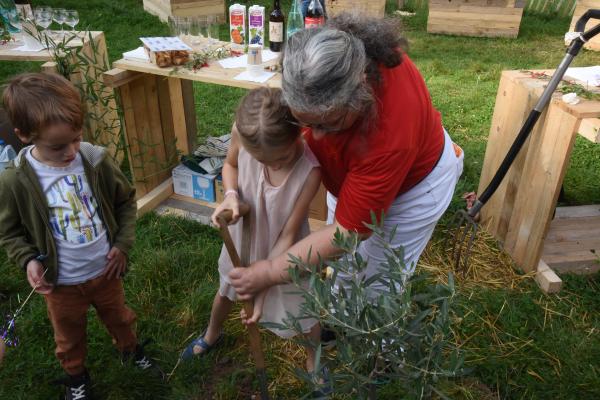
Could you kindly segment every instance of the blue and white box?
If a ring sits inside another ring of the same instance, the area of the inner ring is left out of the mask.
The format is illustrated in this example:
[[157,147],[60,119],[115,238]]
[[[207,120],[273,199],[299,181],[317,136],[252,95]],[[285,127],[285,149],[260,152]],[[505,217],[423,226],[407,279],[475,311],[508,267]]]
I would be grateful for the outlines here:
[[179,165],[172,170],[172,174],[174,191],[177,194],[208,202],[215,202],[216,198],[215,193],[215,183],[216,175],[201,174],[193,171],[183,165]]

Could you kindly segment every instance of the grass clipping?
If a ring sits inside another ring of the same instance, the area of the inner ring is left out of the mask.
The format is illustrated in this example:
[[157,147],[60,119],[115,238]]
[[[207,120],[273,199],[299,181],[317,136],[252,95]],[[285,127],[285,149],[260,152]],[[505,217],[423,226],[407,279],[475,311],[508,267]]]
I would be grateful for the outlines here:
[[483,229],[479,229],[472,245],[467,271],[456,270],[452,256],[451,243],[445,244],[446,237],[451,237],[451,228],[442,229],[442,237],[431,240],[420,258],[418,268],[428,273],[437,281],[447,283],[448,272],[453,272],[457,285],[465,289],[480,287],[518,289],[523,281],[534,277],[534,273],[524,274],[518,272],[512,259],[507,253],[500,249],[497,242],[493,236]]

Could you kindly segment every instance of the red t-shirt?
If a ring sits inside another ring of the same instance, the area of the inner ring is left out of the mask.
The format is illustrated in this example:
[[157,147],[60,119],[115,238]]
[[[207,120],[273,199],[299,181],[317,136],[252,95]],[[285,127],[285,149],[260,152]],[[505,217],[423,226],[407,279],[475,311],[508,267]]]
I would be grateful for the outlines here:
[[369,231],[364,222],[371,223],[371,210],[379,217],[382,211],[386,212],[396,197],[416,185],[433,169],[439,158],[444,144],[444,137],[440,113],[433,107],[428,89],[418,70],[408,56],[403,55],[403,61],[399,66],[389,69],[381,66],[383,81],[377,93],[378,103],[378,125],[373,131],[366,134],[349,130],[327,135],[320,140],[314,140],[310,128],[305,133],[306,141],[320,162],[324,186],[338,198],[335,218],[344,228],[364,233]]

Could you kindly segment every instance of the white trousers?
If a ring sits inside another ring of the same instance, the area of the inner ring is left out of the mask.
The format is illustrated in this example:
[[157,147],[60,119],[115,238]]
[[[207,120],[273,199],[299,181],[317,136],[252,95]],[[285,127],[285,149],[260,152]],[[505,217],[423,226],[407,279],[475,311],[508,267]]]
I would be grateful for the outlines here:
[[[437,223],[448,207],[452,198],[458,180],[463,170],[464,152],[457,156],[450,136],[445,131],[445,141],[443,153],[436,167],[419,183],[407,192],[397,197],[385,215],[383,229],[386,233],[387,239],[394,226],[397,230],[390,244],[394,248],[404,247],[404,263],[409,274],[413,273],[420,256],[431,237]],[[363,259],[367,261],[367,267],[361,274],[367,278],[378,272],[380,265],[386,262],[387,258],[378,238],[373,235],[360,243],[358,250]],[[328,214],[328,224],[333,223],[337,199],[329,192],[327,196]],[[338,284],[342,284],[343,280],[350,277],[340,273],[338,277]],[[378,289],[377,285],[373,285],[373,289]]]

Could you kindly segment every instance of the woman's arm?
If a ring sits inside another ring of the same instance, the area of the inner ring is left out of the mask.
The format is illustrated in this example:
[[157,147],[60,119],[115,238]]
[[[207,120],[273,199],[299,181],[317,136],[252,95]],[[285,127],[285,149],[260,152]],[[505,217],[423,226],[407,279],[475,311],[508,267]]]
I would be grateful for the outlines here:
[[230,145],[222,171],[223,187],[225,193],[230,190],[237,192],[235,193],[231,193],[225,196],[224,201],[216,208],[211,217],[211,219],[214,225],[218,226],[217,216],[224,210],[231,209],[232,211],[232,223],[236,223],[239,218],[239,198],[237,194],[238,186],[238,159],[240,144],[237,129],[234,123],[232,128]]
[[[310,264],[315,264],[322,260],[332,259],[343,254],[333,243],[334,236],[337,230],[346,236],[350,232],[336,221],[332,224],[324,227],[296,243],[285,252],[269,260],[260,260],[245,268],[234,268],[229,274],[231,282],[241,300],[252,299],[256,294],[269,287],[280,284],[290,282],[289,269],[292,265],[289,263],[290,255],[300,258]],[[371,233],[359,234],[360,239],[367,239]]]
[[271,259],[284,253],[292,246],[298,236],[299,231],[306,218],[312,200],[318,190],[321,180],[320,168],[314,168],[310,173],[297,200],[293,210],[286,223],[275,244],[271,250],[268,258]]

